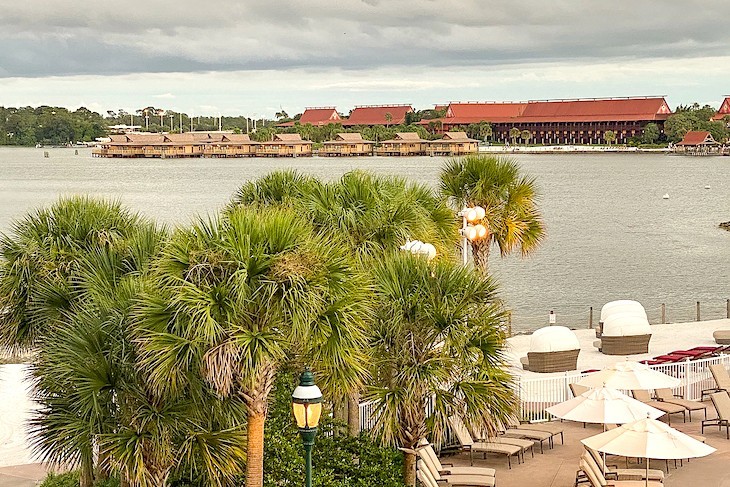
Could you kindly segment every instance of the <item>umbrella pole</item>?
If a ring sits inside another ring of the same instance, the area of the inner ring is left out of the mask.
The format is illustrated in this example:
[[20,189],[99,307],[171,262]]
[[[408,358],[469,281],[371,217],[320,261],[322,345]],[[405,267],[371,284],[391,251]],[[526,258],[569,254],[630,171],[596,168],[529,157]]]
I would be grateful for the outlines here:
[[645,486],[648,487],[649,483],[648,474],[649,476],[649,459],[647,456],[646,460],[646,464],[645,481]]

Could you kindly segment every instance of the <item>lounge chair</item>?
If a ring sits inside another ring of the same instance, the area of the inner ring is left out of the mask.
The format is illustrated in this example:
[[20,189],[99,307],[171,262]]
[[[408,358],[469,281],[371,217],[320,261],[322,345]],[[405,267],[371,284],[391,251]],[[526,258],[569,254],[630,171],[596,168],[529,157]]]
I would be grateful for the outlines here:
[[727,392],[721,391],[722,392],[717,392],[710,395],[711,400],[717,412],[718,417],[715,419],[703,420],[701,426],[701,431],[703,435],[705,426],[717,426],[720,431],[722,427],[726,427],[726,438],[730,440],[730,396]]
[[554,437],[560,434],[561,444],[564,444],[564,427],[558,422],[550,422],[552,421],[536,423],[519,423],[516,418],[513,418],[508,426],[508,430],[513,429],[541,432],[548,432],[551,436],[550,440],[551,448],[554,444]]
[[705,396],[720,391],[730,392],[730,376],[727,370],[723,364],[710,364],[708,367],[716,384],[715,388],[706,389],[701,391],[701,399],[704,400]]
[[432,446],[427,439],[423,438],[419,441],[416,452],[423,463],[429,470],[437,481],[439,476],[446,475],[472,475],[492,477],[496,477],[496,470],[492,468],[482,467],[453,466],[453,464],[441,462]]
[[431,471],[419,460],[417,463],[417,478],[427,487],[440,487],[444,485],[467,487],[495,487],[495,478],[491,477],[475,475],[459,475],[434,477]]
[[585,386],[580,385],[576,383],[570,383],[569,386],[570,390],[574,397],[577,397],[586,392],[590,390],[590,388]]
[[[641,468],[631,469],[626,468],[622,469],[617,468],[608,465],[604,465],[604,461],[600,453],[590,448],[586,447],[583,455],[593,462],[592,467],[597,468],[599,471],[604,472],[607,479],[620,480],[646,480],[646,470]],[[649,480],[663,482],[665,476],[663,470],[650,469],[648,473]]]
[[580,468],[586,475],[588,480],[593,487],[603,487],[607,486],[624,487],[662,487],[664,483],[657,481],[651,480],[647,482],[644,480],[614,480],[608,481],[601,471],[588,463],[585,459],[581,458],[580,463]]
[[610,336],[602,335],[599,350],[606,355],[631,355],[648,353],[649,344],[652,334],[644,334],[642,335]]
[[506,444],[518,446],[522,448],[522,457],[524,461],[524,453],[529,450],[534,459],[534,441],[514,436],[489,436],[483,432],[471,431],[472,437],[477,443],[489,443]]
[[658,401],[679,405],[687,409],[690,421],[692,421],[691,414],[692,411],[703,410],[704,412],[705,419],[707,419],[707,412],[708,404],[697,401],[689,400],[673,395],[672,390],[668,388],[655,389],[655,395]]
[[500,429],[500,436],[509,438],[528,439],[539,443],[541,448],[541,453],[544,453],[544,446],[543,442],[547,440],[549,449],[553,447],[553,442],[552,440],[554,435],[551,432],[526,429],[514,428],[506,427],[502,426]]
[[725,345],[730,344],[730,330],[718,330],[713,333],[713,337],[716,343],[721,345]]
[[666,413],[669,425],[671,425],[671,415],[681,413],[683,416],[683,422],[686,422],[686,410],[684,407],[674,404],[653,400],[652,399],[647,390],[632,390],[632,393],[635,399],[655,408],[665,412]]
[[491,453],[501,454],[507,456],[509,469],[511,469],[511,456],[517,456],[518,462],[521,462],[521,456],[523,449],[519,446],[501,443],[483,442],[475,442],[460,418],[450,416],[449,421],[450,425],[460,444],[463,451],[469,452],[470,460],[470,465],[473,465],[473,452],[486,454]]

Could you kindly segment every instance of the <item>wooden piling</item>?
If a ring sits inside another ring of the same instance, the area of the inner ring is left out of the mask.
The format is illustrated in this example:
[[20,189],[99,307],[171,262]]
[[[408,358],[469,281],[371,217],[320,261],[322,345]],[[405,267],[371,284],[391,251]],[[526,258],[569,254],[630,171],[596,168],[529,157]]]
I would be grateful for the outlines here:
[[700,301],[697,301],[696,304],[696,321],[701,321],[700,306]]
[[512,335],[512,312],[510,309],[508,312],[508,328],[507,333],[508,331],[508,337],[511,337]]
[[589,329],[593,329],[593,308],[592,305],[589,309]]
[[666,305],[667,304],[663,303],[661,305],[661,322],[662,324],[666,324]]
[[726,318],[730,319],[730,299],[727,299],[726,302]]

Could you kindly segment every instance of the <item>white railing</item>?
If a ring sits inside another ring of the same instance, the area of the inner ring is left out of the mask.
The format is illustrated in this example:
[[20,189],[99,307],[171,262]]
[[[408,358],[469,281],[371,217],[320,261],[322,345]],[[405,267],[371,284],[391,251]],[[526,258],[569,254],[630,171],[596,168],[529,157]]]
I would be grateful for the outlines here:
[[[573,397],[568,384],[577,382],[588,374],[575,371],[556,376],[528,378],[518,376],[515,385],[520,405],[520,416],[523,421],[545,421],[551,419],[551,415],[544,409]],[[651,368],[680,379],[681,385],[674,389],[674,393],[687,399],[696,400],[702,399],[702,391],[716,386],[708,367],[709,365],[722,363],[726,368],[730,368],[730,355],[717,356],[693,361],[686,361],[668,364],[651,365]],[[361,430],[367,430],[371,429],[375,421],[373,414],[375,402],[360,403],[360,420]]]
[[[588,374],[577,372],[567,372],[560,376],[529,378],[519,378],[516,382],[517,393],[519,397],[522,419],[528,421],[543,421],[551,419],[551,415],[545,412],[546,408],[569,399],[573,396],[569,388],[569,384],[577,382]],[[680,386],[674,389],[674,393],[691,400],[700,400],[702,390],[713,388],[715,384],[707,365],[721,363],[727,368],[730,364],[730,355],[721,355],[704,359],[666,364],[651,365],[651,368],[675,377],[681,380]]]

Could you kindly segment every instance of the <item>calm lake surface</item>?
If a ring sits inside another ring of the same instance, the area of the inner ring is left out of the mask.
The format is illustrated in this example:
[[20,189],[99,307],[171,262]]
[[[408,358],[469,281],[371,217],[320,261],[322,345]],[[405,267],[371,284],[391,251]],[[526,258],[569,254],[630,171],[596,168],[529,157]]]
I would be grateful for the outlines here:
[[[668,321],[693,320],[696,300],[702,303],[702,319],[725,317],[725,300],[730,297],[730,233],[717,228],[718,222],[730,220],[730,157],[688,157],[658,154],[566,154],[562,155],[515,155],[525,172],[537,178],[548,236],[543,246],[528,259],[516,257],[501,259],[493,252],[491,268],[501,284],[503,297],[514,311],[514,330],[530,330],[546,324],[549,310],[555,310],[560,325],[587,326],[589,306],[594,306],[596,318],[602,305],[613,299],[636,299],[644,304],[652,322],[659,320],[661,303],[666,303]],[[50,203],[60,195],[84,193],[116,197],[131,208],[170,224],[184,224],[197,214],[211,213],[222,207],[242,183],[277,169],[292,167],[324,179],[333,179],[356,168],[387,174],[397,174],[435,187],[443,157],[401,158],[197,159],[115,159],[93,158],[89,149],[64,149],[0,148],[0,232],[8,232],[14,219],[22,217],[28,210]]]

